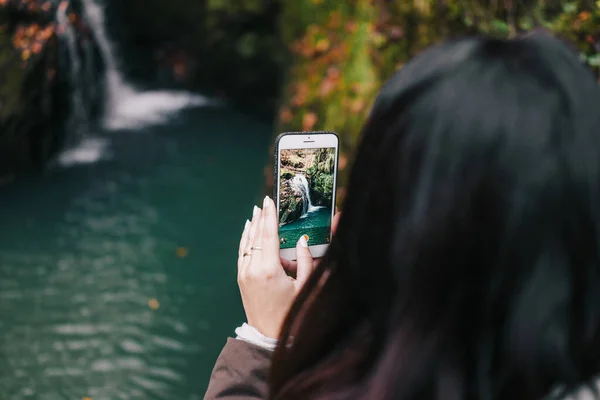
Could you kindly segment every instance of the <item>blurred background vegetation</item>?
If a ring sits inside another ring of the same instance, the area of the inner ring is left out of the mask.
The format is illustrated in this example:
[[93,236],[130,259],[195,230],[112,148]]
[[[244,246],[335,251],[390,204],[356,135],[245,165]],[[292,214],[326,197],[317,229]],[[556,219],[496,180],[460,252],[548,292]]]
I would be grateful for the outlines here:
[[[110,35],[118,41],[124,59],[123,70],[132,80],[189,89],[227,100],[252,112],[276,117],[276,132],[319,129],[336,131],[342,137],[342,155],[340,165],[343,171],[350,165],[360,128],[381,84],[408,59],[421,50],[448,37],[483,33],[501,37],[510,37],[536,29],[548,30],[568,40],[596,72],[600,69],[600,2],[593,0],[409,0],[359,0],[339,1],[317,0],[288,1],[278,0],[130,0],[125,2],[106,1],[111,19]],[[271,183],[270,168],[265,168],[267,187]]]
[[[133,24],[131,40],[141,40],[152,47],[157,41],[176,42],[186,55],[192,50],[198,62],[195,81],[199,88],[217,93],[235,97],[245,105],[266,111],[277,110],[277,132],[320,129],[337,131],[342,139],[341,169],[346,169],[350,164],[361,126],[381,84],[407,60],[421,50],[448,37],[485,33],[500,37],[510,37],[536,29],[548,30],[568,40],[596,72],[600,67],[600,2],[589,0],[562,1],[558,0],[527,1],[517,0],[416,0],[405,1],[371,0],[332,1],[324,0],[284,1],[272,0],[207,0],[195,2],[192,7],[184,0],[132,0],[128,3],[127,18],[144,18],[141,23]],[[150,22],[157,13],[174,16],[158,24]],[[267,186],[271,183],[270,167],[265,168]],[[207,75],[205,67],[214,72]]]

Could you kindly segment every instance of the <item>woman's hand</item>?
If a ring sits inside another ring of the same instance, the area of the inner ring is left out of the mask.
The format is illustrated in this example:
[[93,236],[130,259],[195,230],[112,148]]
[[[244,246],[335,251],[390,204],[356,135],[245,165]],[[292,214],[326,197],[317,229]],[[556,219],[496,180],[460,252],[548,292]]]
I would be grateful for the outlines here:
[[263,203],[263,210],[255,207],[253,214],[252,222],[247,221],[239,246],[238,269],[238,282],[248,323],[264,335],[273,338],[278,338],[282,324],[294,299],[314,269],[315,263],[312,257],[305,239],[301,238],[296,246],[297,256],[296,262],[284,261],[286,267],[295,273],[295,279],[287,275],[279,255],[278,218],[274,202],[267,196]]

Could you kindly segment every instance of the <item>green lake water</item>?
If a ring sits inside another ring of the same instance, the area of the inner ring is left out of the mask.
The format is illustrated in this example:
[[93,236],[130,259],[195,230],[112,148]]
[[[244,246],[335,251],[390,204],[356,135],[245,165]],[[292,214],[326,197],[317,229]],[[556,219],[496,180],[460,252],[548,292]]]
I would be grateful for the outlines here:
[[81,399],[87,395],[95,400],[142,399],[202,399],[213,364],[227,338],[244,319],[236,281],[237,244],[246,218],[262,198],[263,168],[267,159],[272,126],[227,109],[198,108],[185,111],[167,125],[135,131],[108,133],[101,137],[109,142],[110,157],[97,162],[52,168],[42,175],[0,188],[0,328],[2,343],[0,351],[0,399]]
[[281,248],[289,248],[296,247],[296,243],[304,233],[309,236],[309,245],[322,244],[328,243],[330,231],[331,215],[331,208],[327,207],[323,207],[308,213],[307,215],[295,221],[285,225],[279,228],[280,239],[285,239],[285,243],[280,245]]

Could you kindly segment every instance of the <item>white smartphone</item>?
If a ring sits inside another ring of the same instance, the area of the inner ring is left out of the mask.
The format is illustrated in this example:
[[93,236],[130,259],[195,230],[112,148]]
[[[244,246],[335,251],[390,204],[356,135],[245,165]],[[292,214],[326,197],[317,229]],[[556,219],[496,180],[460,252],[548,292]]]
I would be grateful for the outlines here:
[[337,180],[339,138],[334,132],[293,132],[280,134],[275,142],[274,188],[279,220],[280,255],[283,259],[296,260],[296,244],[303,235],[306,239],[313,257],[320,257],[325,253],[331,238],[331,224],[335,209],[335,200]]

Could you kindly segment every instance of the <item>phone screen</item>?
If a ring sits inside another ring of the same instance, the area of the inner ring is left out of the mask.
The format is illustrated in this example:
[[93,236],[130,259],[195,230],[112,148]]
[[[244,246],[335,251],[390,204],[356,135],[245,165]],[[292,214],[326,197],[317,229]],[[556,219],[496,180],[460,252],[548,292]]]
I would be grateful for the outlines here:
[[328,244],[330,240],[331,221],[334,207],[334,196],[336,157],[336,147],[331,147],[314,148],[279,149],[279,233],[281,249],[294,248],[301,236],[305,235],[309,246]]

